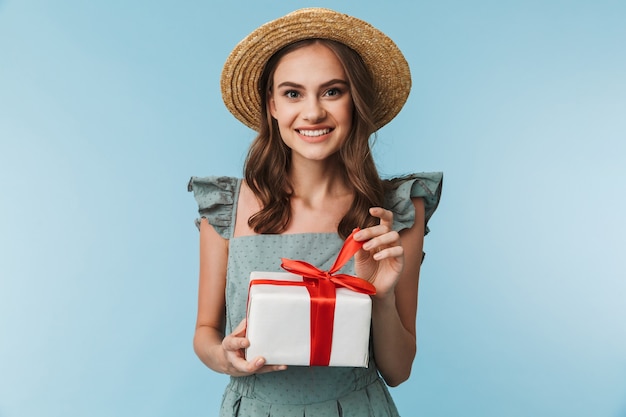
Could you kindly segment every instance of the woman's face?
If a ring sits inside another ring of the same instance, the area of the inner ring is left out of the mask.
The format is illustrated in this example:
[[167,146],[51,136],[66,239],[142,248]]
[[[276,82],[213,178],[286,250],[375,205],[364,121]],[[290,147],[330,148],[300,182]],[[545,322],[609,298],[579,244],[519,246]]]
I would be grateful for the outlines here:
[[338,151],[347,138],[352,127],[353,103],[346,75],[341,63],[335,54],[327,47],[321,44],[316,43],[292,51],[280,59],[275,70],[272,82],[273,87],[269,97],[269,106],[271,115],[277,121],[282,140],[292,151],[292,162],[297,163],[298,158],[321,161],[325,160]]

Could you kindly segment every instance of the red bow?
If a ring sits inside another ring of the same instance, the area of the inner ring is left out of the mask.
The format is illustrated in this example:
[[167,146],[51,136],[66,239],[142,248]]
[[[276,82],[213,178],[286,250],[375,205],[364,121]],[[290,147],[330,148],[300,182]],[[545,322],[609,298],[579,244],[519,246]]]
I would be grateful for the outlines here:
[[362,243],[354,240],[353,235],[360,230],[356,228],[346,240],[330,270],[323,271],[312,265],[303,261],[282,258],[282,268],[292,273],[302,276],[311,299],[311,349],[310,364],[324,366],[329,365],[332,345],[332,340],[336,294],[336,287],[344,287],[356,292],[371,295],[376,293],[375,287],[367,281],[351,275],[334,273],[343,267],[350,258],[360,250]]

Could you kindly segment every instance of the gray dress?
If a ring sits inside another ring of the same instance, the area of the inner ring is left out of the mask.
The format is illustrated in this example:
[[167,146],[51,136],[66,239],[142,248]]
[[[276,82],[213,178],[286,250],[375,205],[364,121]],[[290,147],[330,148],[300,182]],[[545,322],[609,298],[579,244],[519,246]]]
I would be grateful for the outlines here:
[[[243,377],[232,377],[223,396],[220,416],[259,417],[325,416],[360,417],[366,416],[377,417],[399,416],[397,410],[384,382],[378,374],[374,355],[371,351],[368,368],[335,367],[302,367],[290,366],[287,370]],[[273,234],[233,237],[236,208],[241,180],[229,177],[192,177],[188,185],[198,203],[200,217],[206,219],[222,237],[229,239],[229,246],[226,293],[226,334],[232,333],[233,328],[245,317],[249,275],[251,271],[272,271],[281,272],[280,261],[281,257],[304,260],[325,270],[330,268],[343,244],[337,233]],[[387,194],[384,207],[394,212],[394,229],[398,231],[412,226],[415,218],[411,197],[422,197],[426,205],[426,223],[437,207],[441,191],[442,173],[421,173],[412,176],[401,183],[398,188]],[[341,271],[345,273],[354,274],[352,259]]]

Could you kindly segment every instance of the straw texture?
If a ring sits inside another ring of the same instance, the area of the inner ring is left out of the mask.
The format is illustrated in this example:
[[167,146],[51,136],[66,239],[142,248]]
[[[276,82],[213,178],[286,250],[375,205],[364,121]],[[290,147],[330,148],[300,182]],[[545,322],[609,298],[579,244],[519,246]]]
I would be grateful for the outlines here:
[[343,43],[359,53],[370,72],[374,81],[377,98],[374,110],[375,129],[381,128],[396,116],[405,103],[411,88],[411,78],[408,63],[395,43],[382,32],[363,20],[325,8],[307,8],[298,10],[263,25],[251,33],[236,46],[227,59],[222,72],[221,81],[222,97],[227,108],[237,119],[254,130],[258,131],[260,123],[261,96],[258,87],[258,81],[265,66],[270,57],[284,47],[301,40],[313,38],[328,39]]

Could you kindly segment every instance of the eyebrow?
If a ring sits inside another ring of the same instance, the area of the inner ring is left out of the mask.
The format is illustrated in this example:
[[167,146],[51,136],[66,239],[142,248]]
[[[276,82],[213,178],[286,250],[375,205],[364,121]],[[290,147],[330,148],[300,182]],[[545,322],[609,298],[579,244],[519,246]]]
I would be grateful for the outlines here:
[[[348,86],[348,82],[342,79],[332,79],[320,85],[321,88],[325,88],[333,85],[340,84],[347,86]],[[303,85],[293,82],[289,81],[285,81],[278,85],[276,88],[290,87],[295,88],[303,89],[304,87]]]

